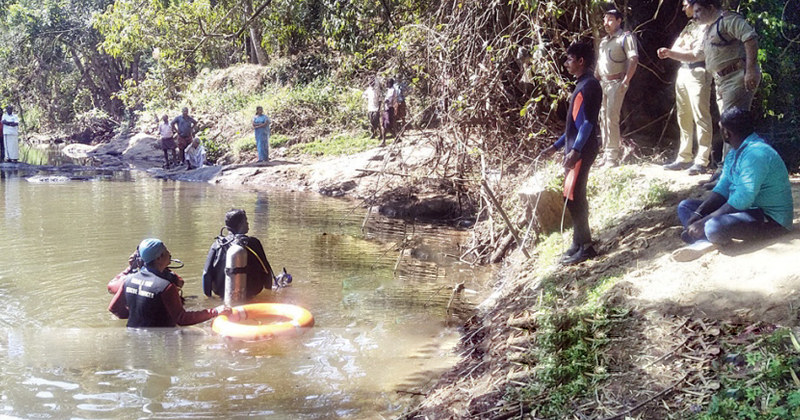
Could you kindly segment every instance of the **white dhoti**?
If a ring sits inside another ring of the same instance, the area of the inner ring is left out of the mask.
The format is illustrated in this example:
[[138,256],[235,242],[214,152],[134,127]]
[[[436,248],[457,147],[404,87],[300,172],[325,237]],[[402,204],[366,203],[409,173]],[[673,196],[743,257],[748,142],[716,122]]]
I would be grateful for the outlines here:
[[18,134],[3,134],[4,142],[6,159],[13,160],[19,160],[19,155]]

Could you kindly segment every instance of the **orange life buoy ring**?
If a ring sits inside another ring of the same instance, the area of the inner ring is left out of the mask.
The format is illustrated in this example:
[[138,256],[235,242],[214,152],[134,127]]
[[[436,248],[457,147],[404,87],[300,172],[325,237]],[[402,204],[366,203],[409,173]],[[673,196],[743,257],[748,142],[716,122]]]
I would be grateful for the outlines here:
[[[231,316],[221,315],[213,319],[211,327],[213,331],[223,336],[246,340],[257,340],[298,333],[304,328],[311,328],[314,324],[313,315],[306,309],[295,305],[275,303],[257,303],[233,307]],[[270,324],[245,324],[240,321],[258,319],[267,317],[279,317],[288,318],[288,321]]]

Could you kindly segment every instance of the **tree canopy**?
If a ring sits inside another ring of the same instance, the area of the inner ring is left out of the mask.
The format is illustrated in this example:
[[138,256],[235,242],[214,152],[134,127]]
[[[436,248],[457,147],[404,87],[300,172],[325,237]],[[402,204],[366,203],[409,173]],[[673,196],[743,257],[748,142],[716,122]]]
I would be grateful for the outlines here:
[[[597,41],[601,35],[600,10],[609,5],[593,0],[511,0],[506,2],[441,0],[5,0],[0,5],[0,70],[0,96],[25,112],[28,124],[46,129],[67,123],[88,110],[100,110],[119,120],[147,107],[163,107],[181,100],[186,87],[201,72],[247,62],[265,65],[278,61],[307,68],[296,82],[306,83],[320,76],[331,77],[345,85],[363,86],[368,75],[399,77],[417,96],[417,122],[440,122],[458,129],[461,136],[481,138],[480,148],[514,153],[520,146],[535,152],[544,134],[559,131],[560,110],[570,82],[562,67],[564,47],[576,40]],[[780,0],[743,0],[725,5],[744,14],[760,33],[760,59],[765,75],[757,106],[780,134],[799,122],[794,102],[800,90],[796,71],[800,54],[799,8]],[[628,104],[637,111],[628,121],[632,129],[663,116],[671,105],[672,68],[661,63],[650,50],[669,44],[684,24],[679,0],[637,2],[619,1],[615,6],[625,11],[628,28],[641,39],[644,70],[636,74],[645,90],[665,100],[646,106]]]

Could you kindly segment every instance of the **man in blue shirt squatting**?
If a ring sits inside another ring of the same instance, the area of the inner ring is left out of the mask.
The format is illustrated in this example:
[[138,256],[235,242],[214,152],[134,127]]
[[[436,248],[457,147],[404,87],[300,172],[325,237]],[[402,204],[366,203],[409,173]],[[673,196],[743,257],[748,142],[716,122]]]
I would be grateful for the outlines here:
[[733,239],[742,240],[764,239],[787,233],[792,229],[793,215],[793,201],[790,183],[786,166],[776,151],[754,132],[755,126],[751,112],[732,106],[721,115],[719,124],[724,141],[732,148],[725,158],[721,179],[706,200],[691,199],[683,200],[677,208],[678,217],[685,229],[681,235],[682,240],[692,245],[674,251],[673,256],[676,261],[690,261],[718,247],[730,243]]
[[570,99],[566,122],[565,133],[552,145],[542,152],[541,157],[548,157],[558,150],[564,148],[565,154],[563,165],[570,179],[569,172],[574,169],[574,183],[572,188],[565,185],[565,195],[573,223],[573,241],[571,246],[561,258],[561,263],[565,265],[573,265],[594,257],[597,253],[593,246],[588,218],[589,214],[586,190],[590,168],[595,161],[600,149],[598,134],[599,129],[598,118],[602,101],[602,89],[598,80],[594,78],[592,68],[594,61],[594,50],[592,45],[578,42],[569,46],[566,52],[567,58],[564,65],[568,72],[577,78],[576,85]]

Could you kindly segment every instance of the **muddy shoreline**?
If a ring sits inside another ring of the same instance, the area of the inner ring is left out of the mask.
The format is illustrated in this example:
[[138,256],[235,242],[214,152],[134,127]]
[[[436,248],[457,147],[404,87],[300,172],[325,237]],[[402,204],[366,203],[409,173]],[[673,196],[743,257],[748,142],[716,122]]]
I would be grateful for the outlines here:
[[363,207],[367,207],[388,217],[461,226],[472,226],[474,207],[453,195],[453,190],[425,170],[439,158],[437,148],[429,141],[425,132],[409,132],[398,142],[349,155],[317,158],[309,155],[285,157],[285,150],[274,150],[270,162],[241,162],[225,165],[213,165],[193,170],[177,169],[164,169],[163,152],[157,148],[159,139],[146,133],[118,136],[109,142],[96,145],[71,144],[63,148],[63,153],[70,158],[85,165],[40,166],[20,164],[19,169],[52,172],[54,178],[65,176],[73,180],[84,179],[74,173],[85,171],[140,171],[154,178],[187,182],[204,182],[225,186],[247,186],[287,191],[314,192],[327,196],[359,201]]

